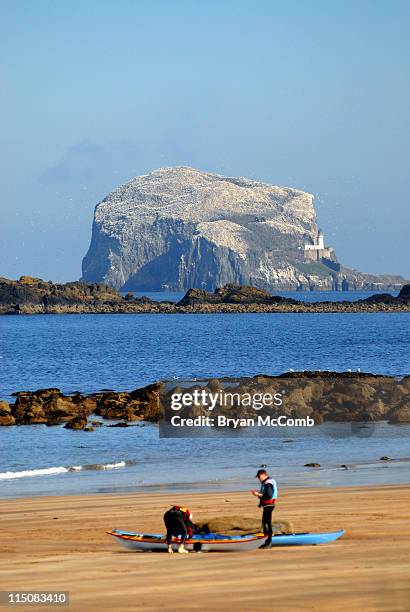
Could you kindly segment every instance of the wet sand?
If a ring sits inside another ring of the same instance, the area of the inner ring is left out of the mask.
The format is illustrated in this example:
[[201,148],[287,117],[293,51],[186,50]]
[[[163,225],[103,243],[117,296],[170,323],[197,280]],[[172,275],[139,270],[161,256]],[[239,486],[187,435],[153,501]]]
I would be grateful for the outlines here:
[[277,549],[244,553],[209,553],[171,556],[164,553],[133,553],[121,548],[105,531],[115,527],[124,529],[155,532],[162,531],[162,513],[173,503],[188,505],[197,519],[213,515],[260,515],[251,493],[206,493],[97,495],[65,497],[46,497],[0,501],[0,590],[62,590],[70,592],[70,611],[105,610],[209,610],[342,611],[382,612],[408,611],[410,607],[410,486],[381,486],[381,487],[317,489],[282,489],[279,506],[275,511],[276,519],[292,520],[296,531],[328,531],[343,528],[348,532],[341,540],[329,545]]

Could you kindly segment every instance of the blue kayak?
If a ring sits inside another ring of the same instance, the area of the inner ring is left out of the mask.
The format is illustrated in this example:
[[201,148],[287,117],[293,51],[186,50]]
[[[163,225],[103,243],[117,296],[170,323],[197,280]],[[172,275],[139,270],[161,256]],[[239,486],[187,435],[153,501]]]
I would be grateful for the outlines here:
[[329,543],[334,541],[341,537],[345,532],[343,529],[338,531],[325,533],[299,533],[293,534],[275,535],[272,539],[272,545],[275,546],[310,545],[316,545]]
[[[216,533],[194,535],[185,543],[187,550],[196,552],[217,551],[223,552],[232,551],[250,551],[258,549],[264,542],[266,538],[262,533],[257,533],[237,535],[227,535]],[[118,543],[131,550],[144,551],[167,550],[165,534],[153,534],[137,533],[115,529],[107,533],[116,539]],[[275,535],[272,539],[272,546],[292,546],[315,545],[333,542],[344,534],[344,530],[334,532],[324,533],[304,533],[280,535]],[[179,539],[175,538],[172,543],[177,546]]]

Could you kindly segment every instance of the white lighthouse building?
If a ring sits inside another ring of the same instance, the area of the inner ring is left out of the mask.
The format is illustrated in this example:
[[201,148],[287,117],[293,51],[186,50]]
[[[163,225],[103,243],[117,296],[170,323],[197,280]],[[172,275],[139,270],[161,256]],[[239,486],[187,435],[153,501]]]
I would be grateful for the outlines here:
[[324,239],[324,235],[323,231],[319,228],[317,235],[314,240],[312,244],[304,244],[304,257],[306,261],[318,261],[323,263],[327,266],[329,261],[337,262],[334,252],[333,247],[325,247]]
[[[323,232],[320,228],[317,235],[314,240],[313,244],[307,244],[304,246],[305,254],[311,259],[319,259],[320,257],[318,253],[320,251],[325,251],[324,242],[324,236]],[[312,252],[313,257],[309,257],[309,254],[305,252]]]

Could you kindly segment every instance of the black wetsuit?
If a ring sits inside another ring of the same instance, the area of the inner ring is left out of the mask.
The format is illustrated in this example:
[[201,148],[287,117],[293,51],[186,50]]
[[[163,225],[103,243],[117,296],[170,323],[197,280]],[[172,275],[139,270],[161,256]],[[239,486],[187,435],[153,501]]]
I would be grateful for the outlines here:
[[182,546],[189,535],[190,537],[193,532],[193,524],[185,517],[183,511],[172,508],[164,514],[163,519],[167,530],[166,539],[168,545],[171,543],[172,537],[176,537],[180,536],[180,542]]
[[[267,536],[267,541],[271,540],[273,535],[272,522],[272,514],[275,507],[274,503],[268,503],[272,502],[273,495],[274,491],[273,485],[269,482],[267,484],[263,483],[262,492],[262,496],[260,499],[260,505],[263,509],[262,520],[263,531],[265,536]],[[266,505],[266,501],[268,504]]]
[[266,506],[263,508],[262,521],[264,535],[270,540],[271,540],[273,535],[272,522],[272,515],[274,508],[274,506],[270,505],[272,506]]

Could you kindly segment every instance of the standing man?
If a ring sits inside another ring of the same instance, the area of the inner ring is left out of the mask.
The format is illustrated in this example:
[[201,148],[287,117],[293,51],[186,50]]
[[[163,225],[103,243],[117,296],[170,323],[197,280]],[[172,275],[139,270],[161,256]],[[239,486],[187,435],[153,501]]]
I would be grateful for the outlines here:
[[262,521],[264,535],[267,536],[265,543],[259,548],[264,549],[272,548],[272,538],[273,534],[272,525],[272,515],[278,495],[278,489],[276,481],[269,476],[265,469],[259,469],[256,475],[260,482],[261,486],[259,491],[256,490],[252,491],[253,495],[259,498],[259,507],[263,508]]

